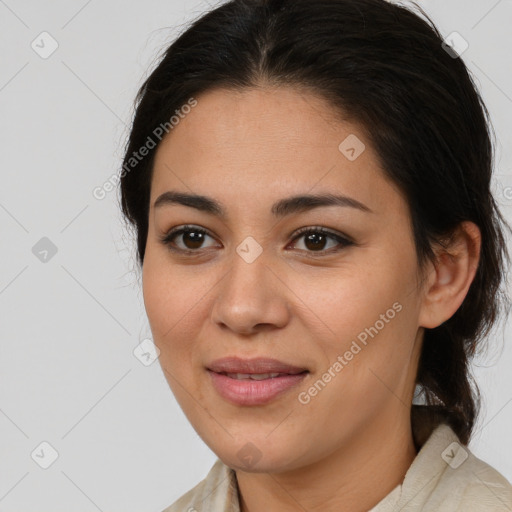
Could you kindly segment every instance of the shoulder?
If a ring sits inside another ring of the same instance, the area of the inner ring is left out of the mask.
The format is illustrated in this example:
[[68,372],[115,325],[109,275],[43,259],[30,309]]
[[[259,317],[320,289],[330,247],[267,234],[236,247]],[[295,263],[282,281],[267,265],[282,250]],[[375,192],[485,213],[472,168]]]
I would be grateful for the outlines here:
[[238,505],[238,497],[235,473],[232,469],[227,466],[218,458],[205,478],[162,512],[198,512],[202,511],[217,512],[239,512]]
[[461,443],[452,429],[446,423],[438,426],[425,443],[406,475],[399,505],[404,505],[404,511],[423,510],[442,512],[465,512],[469,511],[488,512],[512,511],[512,485],[502,474],[472,453],[469,448]]
[[477,457],[466,447],[462,447],[468,457],[459,467],[453,468],[448,465],[443,476],[442,482],[439,486],[445,499],[450,499],[457,503],[459,511],[476,510],[483,512],[512,511],[512,485],[502,474],[485,462]]

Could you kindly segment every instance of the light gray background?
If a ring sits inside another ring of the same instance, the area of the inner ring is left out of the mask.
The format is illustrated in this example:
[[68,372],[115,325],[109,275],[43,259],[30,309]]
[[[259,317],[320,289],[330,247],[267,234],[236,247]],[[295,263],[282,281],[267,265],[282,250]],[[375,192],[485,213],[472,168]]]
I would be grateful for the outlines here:
[[[93,198],[92,191],[118,172],[136,90],[155,62],[157,53],[209,5],[204,1],[150,0],[129,3],[118,0],[66,1],[0,0],[0,105],[1,167],[0,208],[1,257],[0,266],[0,512],[160,511],[203,478],[216,458],[192,429],[171,394],[157,361],[146,367],[132,353],[140,342],[151,335],[146,319],[134,256],[135,245],[121,225],[115,191],[100,201]],[[511,151],[512,73],[510,64],[512,1],[420,0],[445,36],[456,30],[470,43],[463,57],[473,72],[492,115],[498,138],[496,192],[509,221],[512,217],[512,155]],[[512,376],[511,322],[495,332],[487,357],[478,359],[476,373],[485,400],[472,450],[512,481]],[[44,30],[50,33],[60,46],[47,60],[40,57],[30,46]],[[45,236],[57,247],[57,253],[42,263],[31,250]],[[51,451],[42,442],[47,441],[58,453],[58,459],[47,469],[42,469],[31,456],[35,449],[42,461]]]

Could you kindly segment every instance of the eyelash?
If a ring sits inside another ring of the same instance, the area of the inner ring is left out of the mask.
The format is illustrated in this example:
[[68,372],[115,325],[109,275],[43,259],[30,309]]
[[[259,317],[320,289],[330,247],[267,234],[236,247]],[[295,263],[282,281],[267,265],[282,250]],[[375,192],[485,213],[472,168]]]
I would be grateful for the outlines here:
[[[319,233],[337,241],[342,247],[333,250],[333,248],[325,250],[315,251],[300,251],[308,253],[314,257],[327,255],[338,252],[344,248],[356,244],[348,238],[335,233],[318,226],[302,228],[295,232],[292,242],[296,241],[304,235],[314,233]],[[173,252],[184,254],[197,255],[202,249],[195,250],[176,248],[171,243],[174,238],[184,233],[193,232],[208,236],[214,238],[209,232],[201,228],[191,225],[186,225],[172,229],[159,239],[167,248]]]

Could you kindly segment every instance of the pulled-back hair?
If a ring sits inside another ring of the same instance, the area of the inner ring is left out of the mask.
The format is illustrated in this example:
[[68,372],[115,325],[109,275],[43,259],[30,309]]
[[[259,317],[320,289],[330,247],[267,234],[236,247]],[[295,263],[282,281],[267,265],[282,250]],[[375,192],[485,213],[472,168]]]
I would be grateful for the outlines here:
[[156,127],[168,123],[170,117],[193,97],[216,88],[236,90],[267,85],[302,88],[326,99],[340,118],[357,122],[376,151],[385,172],[404,194],[410,208],[415,244],[420,267],[429,260],[435,262],[434,245],[442,242],[462,221],[471,221],[479,227],[482,237],[479,266],[464,302],[452,317],[436,328],[426,329],[416,381],[423,389],[429,418],[448,422],[464,444],[468,444],[480,406],[479,392],[470,372],[470,360],[498,318],[501,308],[508,301],[501,287],[509,257],[503,229],[508,227],[491,192],[493,152],[489,114],[462,59],[446,49],[441,36],[428,16],[417,6],[418,12],[383,0],[233,0],[220,5],[194,21],[164,52],[157,66],[140,88],[135,103],[135,114],[126,149],[120,183],[121,207],[127,221],[136,231],[139,264],[143,264],[148,228],[149,200],[155,149],[132,170],[128,170],[133,153],[143,146]]

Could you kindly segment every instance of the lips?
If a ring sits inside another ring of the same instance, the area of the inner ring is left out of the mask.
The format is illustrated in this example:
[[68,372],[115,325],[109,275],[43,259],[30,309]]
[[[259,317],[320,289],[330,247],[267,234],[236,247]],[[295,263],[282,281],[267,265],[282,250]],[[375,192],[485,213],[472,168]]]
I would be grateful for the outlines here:
[[218,359],[209,364],[207,368],[215,373],[228,374],[281,374],[294,375],[308,370],[303,367],[299,367],[288,364],[281,361],[269,358],[263,358],[243,359],[236,357],[225,357],[227,358]]
[[213,386],[222,398],[232,403],[241,406],[250,406],[263,405],[276,399],[300,384],[309,372],[307,369],[291,365],[278,360],[265,358],[245,359],[234,357],[228,357],[212,362],[207,368]]

